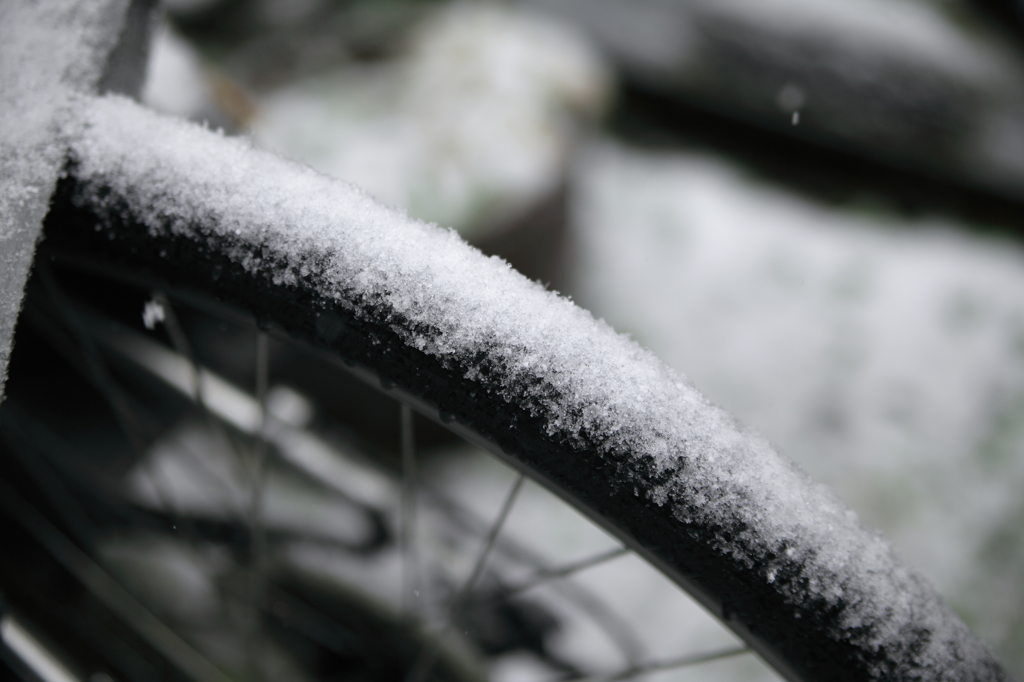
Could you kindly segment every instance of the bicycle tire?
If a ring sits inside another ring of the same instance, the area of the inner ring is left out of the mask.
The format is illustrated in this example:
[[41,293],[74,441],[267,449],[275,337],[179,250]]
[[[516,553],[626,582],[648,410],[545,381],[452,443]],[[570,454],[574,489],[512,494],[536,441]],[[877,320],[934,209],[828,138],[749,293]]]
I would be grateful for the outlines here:
[[[591,517],[684,588],[789,680],[1008,680],[992,654],[945,605],[927,581],[901,563],[880,536],[862,527],[851,511],[650,355],[574,305],[474,251],[452,234],[376,205],[352,188],[213,132],[153,114],[122,98],[83,99],[67,173],[58,186],[45,227],[48,247],[101,259],[250,310],[264,327],[331,352],[357,374],[535,478]],[[466,269],[456,278],[445,274],[452,266]]]

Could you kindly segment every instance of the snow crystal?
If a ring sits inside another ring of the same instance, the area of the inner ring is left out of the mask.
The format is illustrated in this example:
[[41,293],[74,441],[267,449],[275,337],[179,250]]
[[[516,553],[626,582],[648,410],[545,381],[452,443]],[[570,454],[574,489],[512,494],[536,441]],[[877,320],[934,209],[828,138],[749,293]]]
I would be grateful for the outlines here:
[[143,309],[142,317],[145,328],[151,330],[155,329],[157,324],[165,321],[166,312],[163,306],[159,301],[153,300],[146,302]]

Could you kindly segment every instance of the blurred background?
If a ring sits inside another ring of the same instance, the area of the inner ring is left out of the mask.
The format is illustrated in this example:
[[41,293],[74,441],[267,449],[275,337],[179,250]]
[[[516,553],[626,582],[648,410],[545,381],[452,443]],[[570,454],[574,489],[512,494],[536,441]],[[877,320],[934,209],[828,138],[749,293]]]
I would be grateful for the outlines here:
[[[1024,89],[1024,7],[1011,0],[532,0],[505,3],[386,0],[167,0],[155,32],[142,100],[158,110],[200,121],[358,185],[383,202],[457,231],[475,245],[576,301],[650,349],[843,498],[869,526],[879,527],[1019,678],[1024,676]],[[666,605],[665,585],[610,563],[601,575],[580,578],[653,631],[638,638],[665,658],[683,637],[710,648],[733,641],[694,606]],[[424,474],[480,517],[488,517],[510,474],[420,430],[424,446],[439,452]],[[539,488],[511,530],[565,561],[614,548],[613,542],[569,513],[552,511]],[[601,648],[574,634],[557,646],[496,649],[492,678],[517,681],[573,673],[572,655],[601,658]],[[186,574],[226,571],[217,555],[134,543],[105,546],[112,566],[133,556]],[[742,656],[657,675],[658,679],[774,679]],[[307,547],[297,562],[319,576],[328,562]],[[534,609],[531,624],[533,633],[556,630],[550,612]],[[150,465],[128,476],[137,500],[145,494]]]

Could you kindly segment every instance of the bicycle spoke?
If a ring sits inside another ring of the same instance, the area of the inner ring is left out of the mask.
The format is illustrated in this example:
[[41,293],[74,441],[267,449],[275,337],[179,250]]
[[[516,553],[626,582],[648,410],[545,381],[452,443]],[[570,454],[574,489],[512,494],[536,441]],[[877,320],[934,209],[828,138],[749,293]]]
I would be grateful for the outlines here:
[[[744,645],[705,653],[689,655],[684,657],[649,663],[631,667],[612,675],[589,678],[592,682],[619,682],[623,680],[631,679],[645,674],[683,668],[732,657],[752,652],[750,647]],[[570,682],[564,678],[558,682]]]
[[206,374],[194,353],[190,342],[170,300],[163,291],[158,291],[153,293],[153,300],[161,306],[162,321],[175,349],[187,362],[190,368],[192,393],[190,397],[196,404],[210,427],[224,437],[233,453],[244,468],[248,468],[240,446],[210,408],[207,392]]
[[256,400],[259,406],[259,427],[255,438],[250,515],[250,527],[253,534],[253,551],[254,563],[260,565],[265,547],[265,531],[262,515],[262,506],[266,483],[266,473],[268,449],[267,436],[268,418],[266,406],[266,397],[269,379],[269,359],[268,336],[259,330],[256,335]]
[[466,598],[473,588],[481,575],[496,539],[513,507],[525,480],[524,475],[519,473],[504,502],[501,509],[490,530],[472,571],[454,600],[447,620],[452,621],[458,614]]
[[229,677],[143,605],[102,568],[84,553],[6,483],[0,481],[0,502],[15,519],[21,525],[35,537],[51,556],[73,575],[84,587],[133,628],[139,635],[160,652],[194,682],[231,682]]
[[192,369],[192,398],[200,408],[206,411],[201,378],[201,370],[197,360],[194,355],[189,341],[169,299],[164,293],[159,291],[153,293],[153,301],[159,306],[160,318],[164,325],[173,345],[179,354],[187,359]]
[[260,647],[260,605],[265,587],[266,555],[266,532],[262,510],[263,500],[267,481],[266,476],[268,447],[267,438],[268,418],[266,406],[266,397],[269,378],[269,356],[268,337],[263,331],[256,331],[255,397],[260,409],[260,421],[254,444],[251,477],[251,493],[249,515],[250,543],[250,565],[249,597],[251,628],[247,638],[248,658],[253,679],[261,679],[258,662]]
[[[189,396],[197,406],[211,432],[219,435],[223,440],[243,471],[248,471],[251,479],[255,482],[260,467],[258,450],[253,458],[246,458],[246,447],[236,439],[231,431],[225,426],[223,417],[212,409],[207,391],[209,387],[211,374],[202,367],[194,353],[183,327],[170,300],[163,291],[155,291],[152,299],[160,305],[163,323],[177,352],[188,364],[192,379],[191,386],[192,392]],[[265,424],[266,412],[262,403],[257,401],[256,422],[251,432],[256,432],[257,444],[263,436],[259,432]],[[239,512],[241,517],[247,521],[251,521],[252,507],[255,502],[251,502],[247,509],[242,501]],[[257,381],[258,383],[260,370],[257,366]],[[267,336],[262,332],[257,332],[258,336]]]
[[[95,526],[79,500],[68,487],[44,451],[32,446],[40,440],[31,436],[26,430],[33,426],[31,417],[20,414],[18,409],[5,404],[5,410],[0,413],[0,435],[3,441],[15,455],[57,513],[76,541],[87,547],[95,538]],[[15,410],[13,414],[7,410]]]
[[[269,333],[255,326],[255,389],[237,389],[248,401],[240,409],[237,396],[224,394],[229,383],[200,361],[192,347],[193,307],[156,284],[153,302],[162,306],[167,341],[147,340],[175,362],[145,362],[144,334],[120,330],[104,315],[68,296],[65,304],[75,307],[73,319],[54,302],[40,307],[38,314],[57,320],[61,339],[81,373],[109,399],[93,366],[98,362],[110,365],[108,377],[113,389],[121,393],[145,428],[155,416],[139,405],[130,384],[120,384],[122,356],[148,370],[193,403],[192,415],[222,436],[242,467],[242,495],[232,507],[250,530],[249,565],[242,580],[216,586],[223,599],[233,596],[237,614],[244,616],[239,644],[247,659],[240,673],[256,682],[267,674],[261,669],[272,634],[262,626],[268,617],[334,651],[333,637],[343,626],[332,616],[277,603],[273,584],[267,580],[268,550],[277,537],[263,516],[270,457],[279,456],[279,425],[267,405],[270,377]],[[397,548],[400,573],[399,608],[409,623],[423,622],[424,612],[436,614],[417,636],[405,682],[422,682],[447,671],[454,629],[467,622],[471,607],[483,601],[510,599],[537,587],[560,580],[549,588],[564,594],[623,651],[615,672],[597,676],[580,672],[576,664],[552,664],[551,673],[564,675],[558,681],[617,682],[660,671],[691,666],[746,653],[743,647],[651,662],[629,623],[574,581],[559,581],[631,553],[627,547],[615,547],[573,562],[550,565],[501,532],[521,492],[524,479],[518,475],[493,520],[456,514],[449,520],[480,540],[467,577],[454,581],[453,595],[441,612],[426,609],[422,593],[427,577],[418,524],[426,510],[454,505],[454,500],[434,500],[440,494],[424,488],[416,448],[413,410],[399,406],[400,469]],[[525,561],[527,570],[519,581],[502,580],[479,587],[500,552],[502,559]],[[151,474],[159,506],[179,522],[190,522],[183,509],[176,509],[155,468]],[[191,465],[219,482],[204,446],[186,449]],[[79,339],[87,335],[94,357]],[[121,337],[130,333],[140,337],[134,343]]]
[[38,679],[42,682],[80,682],[79,678],[70,671],[58,655],[37,639],[11,613],[3,613],[0,617],[0,640],[9,652],[13,652],[24,665],[36,675],[22,678]]
[[136,456],[141,456],[145,447],[144,429],[125,397],[112,378],[100,353],[73,305],[61,290],[48,266],[41,262],[37,267],[50,299],[65,323],[71,330],[83,354],[88,376],[93,384],[98,388],[112,409],[120,427]]
[[[41,271],[52,304],[58,307],[62,322],[52,319],[51,311],[44,311],[37,301],[26,302],[24,315],[36,332],[40,334],[49,346],[89,384],[103,395],[114,414],[117,424],[140,463],[147,473],[158,507],[184,524],[194,537],[195,531],[193,520],[182,516],[165,489],[162,478],[155,469],[156,460],[145,460],[144,450],[145,432],[151,431],[158,420],[129,393],[125,391],[107,370],[106,363],[98,349],[94,332],[95,325],[88,317],[93,314],[83,309],[76,301],[65,296],[50,273],[44,273],[41,266]],[[56,437],[40,424],[34,424],[34,439],[47,438],[52,441]],[[21,423],[33,423],[29,415],[19,415]],[[40,451],[49,454],[57,446],[50,442],[51,450],[44,449]],[[73,475],[80,478],[89,476],[79,470]],[[70,336],[61,324],[72,329]],[[76,454],[76,459],[89,459]],[[206,461],[202,460],[201,465],[206,466]]]
[[403,403],[400,407],[400,417],[402,472],[400,507],[400,551],[402,570],[403,605],[407,614],[416,615],[418,608],[420,583],[419,572],[418,549],[416,539],[416,519],[417,509],[416,490],[417,480],[414,425],[412,409]]
[[495,598],[507,598],[521,593],[551,580],[566,577],[589,568],[596,566],[628,554],[630,550],[625,547],[620,547],[577,562],[571,563],[559,568],[539,571],[530,579],[519,585],[508,588],[497,593]]
[[[53,349],[70,364],[95,388],[103,395],[113,412],[118,425],[138,460],[144,462],[146,434],[152,427],[153,419],[121,387],[108,370],[106,362],[100,352],[86,311],[74,300],[68,297],[62,290],[48,265],[44,262],[39,265],[40,275],[51,302],[62,319],[64,325],[70,329],[74,340],[68,339],[59,327],[60,323],[50,320],[48,314],[26,306],[36,331],[42,334]],[[152,489],[161,508],[172,514],[174,505],[164,489],[161,479],[155,472],[151,472]],[[72,348],[76,342],[83,358]]]
[[[608,636],[617,646],[630,666],[638,664],[645,659],[644,648],[632,625],[609,607],[597,596],[580,584],[570,581],[555,583],[555,590],[564,594],[589,616]],[[478,518],[478,514],[471,509],[423,485],[421,480],[421,493],[430,493],[431,503],[444,510],[451,522],[467,532],[482,535],[486,532],[487,523]],[[544,561],[540,556],[515,540],[506,536],[496,541],[503,554],[515,560],[532,566],[537,573],[544,571]]]
[[[437,637],[442,637],[459,617],[469,595],[483,571],[496,539],[513,507],[525,480],[524,475],[519,473],[504,502],[498,515],[490,529],[480,553],[469,576],[453,599]],[[437,646],[427,646],[420,653],[406,678],[406,682],[425,682],[437,661],[440,653]]]

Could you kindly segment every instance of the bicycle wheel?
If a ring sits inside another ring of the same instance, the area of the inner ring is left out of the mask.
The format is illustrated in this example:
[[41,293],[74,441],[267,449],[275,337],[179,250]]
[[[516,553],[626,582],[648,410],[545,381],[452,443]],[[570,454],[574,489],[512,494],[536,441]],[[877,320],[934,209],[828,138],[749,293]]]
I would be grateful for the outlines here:
[[109,98],[83,102],[82,129],[73,139],[70,172],[62,182],[47,221],[47,245],[161,279],[170,287],[201,291],[252,312],[261,327],[331,352],[362,377],[503,459],[575,505],[695,597],[788,679],[1007,679],[997,663],[920,577],[899,563],[881,538],[867,530],[827,491],[817,486],[647,354],[566,301],[521,278],[499,261],[484,259],[450,234],[391,213],[343,185],[248,148],[244,143],[147,113],[127,101]]
[[[12,540],[16,547],[39,545],[62,561],[58,547],[69,539],[89,555],[63,567],[84,581],[83,562],[111,575],[200,655],[190,664],[168,647],[166,633],[148,644],[194,679],[219,679],[217,668],[237,679],[261,679],[286,673],[296,680],[334,675],[401,680],[421,651],[436,652],[424,679],[481,679],[480,664],[516,652],[529,655],[548,676],[585,672],[546,644],[568,608],[601,628],[626,661],[639,662],[632,635],[593,594],[575,585],[553,583],[544,607],[535,602],[538,585],[623,554],[617,549],[551,573],[535,552],[490,529],[485,516],[467,509],[439,484],[418,486],[418,515],[410,520],[406,486],[411,448],[386,442],[398,429],[398,405],[349,377],[347,371],[291,342],[260,332],[247,314],[150,280],[46,248],[29,286],[7,400],[0,412],[5,513],[30,536]],[[8,566],[0,580],[19,616],[73,641],[83,639],[73,623],[96,610],[82,606],[62,616],[49,612],[39,586],[27,585],[19,566]],[[136,677],[117,656],[84,662],[120,679]],[[460,586],[484,537],[488,560],[471,589]],[[89,590],[106,608],[124,608],[123,594],[92,585]],[[440,552],[417,551],[411,562],[410,521]],[[127,625],[146,634],[140,610],[128,607]],[[238,386],[268,384],[264,402]],[[420,458],[420,470],[428,473],[434,458]],[[158,300],[143,304],[155,288],[162,292]],[[420,446],[432,439],[420,429]],[[228,642],[210,643],[211,633]]]

